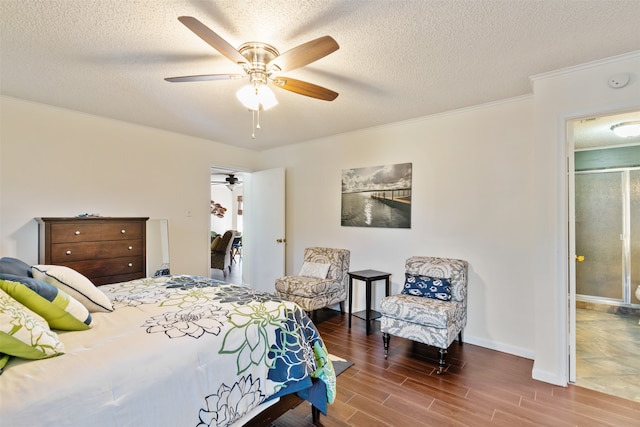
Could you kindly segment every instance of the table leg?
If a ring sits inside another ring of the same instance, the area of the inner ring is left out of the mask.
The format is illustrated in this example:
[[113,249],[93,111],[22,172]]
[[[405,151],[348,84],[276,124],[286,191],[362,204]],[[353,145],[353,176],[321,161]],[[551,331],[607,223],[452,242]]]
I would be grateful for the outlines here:
[[371,281],[367,279],[366,284],[366,335],[369,335],[370,331],[371,311]]
[[391,289],[390,282],[390,278],[388,275],[386,278],[386,286],[385,288],[386,296],[390,296],[390,287]]
[[351,328],[352,318],[351,320],[352,312],[352,296],[353,282],[353,278],[349,276],[349,291],[348,302],[349,306],[348,311],[348,325],[349,329]]

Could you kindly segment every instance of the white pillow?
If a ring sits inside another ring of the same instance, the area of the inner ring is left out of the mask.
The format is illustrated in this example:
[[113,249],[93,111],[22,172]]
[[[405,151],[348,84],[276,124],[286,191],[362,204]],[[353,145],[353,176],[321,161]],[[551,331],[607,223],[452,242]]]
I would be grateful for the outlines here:
[[325,279],[327,276],[330,266],[330,264],[309,262],[304,262],[300,274],[300,276],[316,278]]
[[114,310],[111,302],[107,296],[100,290],[86,277],[80,273],[66,266],[52,265],[36,265],[32,267],[32,273],[34,278],[44,281],[64,291],[78,300],[91,312],[110,312]]

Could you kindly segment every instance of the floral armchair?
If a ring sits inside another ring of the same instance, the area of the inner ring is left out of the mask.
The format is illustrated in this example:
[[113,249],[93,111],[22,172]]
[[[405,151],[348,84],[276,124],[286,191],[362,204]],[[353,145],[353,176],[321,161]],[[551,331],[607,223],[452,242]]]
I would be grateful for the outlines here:
[[381,322],[385,352],[385,359],[388,355],[389,345],[391,335],[405,338],[439,348],[439,374],[444,372],[447,349],[456,337],[462,346],[462,333],[467,321],[467,276],[468,262],[463,260],[443,258],[415,256],[407,259],[405,267],[405,282],[403,293],[383,298],[380,309],[382,315]]
[[304,255],[304,263],[300,274],[296,276],[286,276],[277,279],[275,285],[276,295],[296,303],[309,313],[318,309],[339,303],[341,312],[344,312],[344,302],[347,298],[348,286],[348,276],[350,257],[350,250],[318,247],[305,248]]

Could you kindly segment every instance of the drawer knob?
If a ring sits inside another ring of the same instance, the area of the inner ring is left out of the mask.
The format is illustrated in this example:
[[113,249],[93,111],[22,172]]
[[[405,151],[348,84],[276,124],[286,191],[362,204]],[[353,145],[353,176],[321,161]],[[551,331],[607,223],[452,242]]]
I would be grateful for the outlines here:
[[133,267],[133,264],[131,263],[128,264],[129,267]]
[[133,248],[134,247],[130,246],[129,245],[128,250],[132,250]]
[[81,234],[79,230],[77,230],[77,232],[76,230],[74,234],[76,235],[80,235]]
[[72,252],[69,250],[68,249],[65,253],[67,254],[65,255],[71,255]]
[[121,234],[125,234],[126,232],[125,228],[124,230],[123,228],[121,231]]

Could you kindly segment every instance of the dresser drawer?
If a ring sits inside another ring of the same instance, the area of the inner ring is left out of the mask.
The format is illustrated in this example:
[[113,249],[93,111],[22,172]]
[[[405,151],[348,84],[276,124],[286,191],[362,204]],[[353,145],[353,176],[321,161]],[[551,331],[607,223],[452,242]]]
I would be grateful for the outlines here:
[[52,243],[71,242],[79,242],[100,240],[101,232],[100,227],[97,227],[96,224],[90,223],[75,223],[71,222],[69,223],[57,223],[51,224],[51,229],[50,240]]
[[90,260],[98,258],[110,258],[142,255],[143,251],[142,242],[139,238],[135,240],[109,241],[100,241],[73,243],[55,243],[51,244],[51,251],[50,255],[52,264],[63,264],[69,262],[83,260]]
[[98,277],[122,275],[133,275],[139,273],[139,277],[144,277],[145,271],[144,258],[140,256],[135,256],[131,257],[121,257],[115,258],[90,260],[67,262],[63,264],[90,278]]
[[137,222],[109,222],[101,225],[101,240],[121,240],[140,239],[143,234],[143,229],[146,225],[145,223]]
[[51,224],[51,243],[79,242],[113,240],[123,240],[140,239],[144,233],[142,228],[146,224],[139,222],[121,222],[112,221],[108,222],[85,222],[57,223]]

